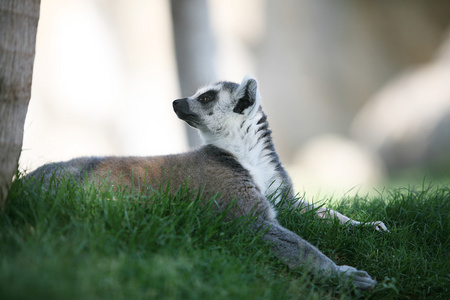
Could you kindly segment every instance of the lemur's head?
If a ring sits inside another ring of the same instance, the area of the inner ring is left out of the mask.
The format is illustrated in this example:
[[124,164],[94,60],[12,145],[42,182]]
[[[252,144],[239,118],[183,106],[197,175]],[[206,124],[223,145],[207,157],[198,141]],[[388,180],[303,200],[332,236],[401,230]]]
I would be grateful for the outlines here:
[[209,86],[200,89],[191,97],[175,100],[173,106],[175,112],[179,118],[185,121],[191,126],[200,130],[203,137],[209,137],[226,135],[237,126],[240,126],[245,119],[251,118],[255,115],[259,108],[259,94],[256,80],[249,77],[245,77],[240,85],[232,82],[219,82]]

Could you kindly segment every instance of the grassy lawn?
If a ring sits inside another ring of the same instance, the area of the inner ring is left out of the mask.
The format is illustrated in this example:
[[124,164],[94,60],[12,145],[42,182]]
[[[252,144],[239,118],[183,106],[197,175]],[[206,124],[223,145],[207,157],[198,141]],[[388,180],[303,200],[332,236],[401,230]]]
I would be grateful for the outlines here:
[[380,282],[373,290],[363,292],[335,281],[312,278],[300,270],[291,271],[271,254],[269,246],[245,229],[250,219],[244,218],[228,223],[223,222],[224,214],[214,216],[214,198],[205,207],[184,187],[172,195],[164,187],[147,195],[134,195],[124,192],[112,192],[106,188],[99,191],[93,187],[79,188],[67,181],[56,184],[53,188],[44,191],[39,184],[14,181],[6,210],[0,213],[0,299],[320,299],[362,298],[381,299],[391,298],[410,299],[450,299],[450,188],[442,186],[387,190],[375,197],[355,197],[332,203],[331,207],[358,220],[367,221],[382,220],[392,233],[381,233],[368,228],[351,228],[317,220],[312,213],[300,214],[292,208],[279,208],[278,218],[281,224],[308,240],[339,264],[347,264],[367,271]]

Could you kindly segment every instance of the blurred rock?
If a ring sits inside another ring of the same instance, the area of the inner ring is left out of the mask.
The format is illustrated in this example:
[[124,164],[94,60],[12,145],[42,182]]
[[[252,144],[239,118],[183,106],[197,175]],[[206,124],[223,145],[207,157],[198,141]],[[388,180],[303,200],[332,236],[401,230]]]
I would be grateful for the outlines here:
[[414,167],[423,167],[428,173],[443,172],[450,173],[450,33],[434,60],[426,65],[404,73],[390,82],[369,100],[357,115],[351,127],[351,132],[354,137],[378,153],[386,164],[389,171],[394,172]]
[[314,194],[320,191],[328,193],[347,193],[353,190],[351,193],[366,192],[384,178],[384,166],[377,156],[372,153],[365,147],[343,136],[335,135],[322,135],[308,141],[296,154],[294,160],[294,165],[288,168],[297,191],[300,192],[304,190],[308,195]]

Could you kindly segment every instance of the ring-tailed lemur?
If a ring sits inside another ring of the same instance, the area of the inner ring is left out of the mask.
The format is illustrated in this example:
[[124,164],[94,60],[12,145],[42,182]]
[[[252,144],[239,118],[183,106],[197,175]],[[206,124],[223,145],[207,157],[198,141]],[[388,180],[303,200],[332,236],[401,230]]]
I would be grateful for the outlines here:
[[[193,96],[173,101],[173,108],[178,117],[199,130],[206,145],[194,151],[175,155],[144,157],[110,157],[78,158],[66,162],[46,164],[29,175],[48,182],[52,176],[69,175],[76,180],[94,182],[107,178],[112,184],[119,183],[138,189],[154,185],[169,184],[174,190],[188,180],[191,190],[203,190],[203,197],[208,198],[218,194],[217,202],[223,210],[235,201],[233,208],[229,213],[230,218],[246,215],[256,215],[256,222],[253,226],[253,230],[265,229],[263,238],[271,242],[273,252],[293,269],[303,265],[310,271],[326,276],[339,275],[344,279],[351,277],[358,287],[364,289],[374,286],[376,282],[365,271],[361,271],[349,266],[339,266],[313,246],[294,233],[278,224],[274,207],[269,199],[273,198],[275,202],[280,200],[280,193],[291,200],[295,198],[291,180],[282,165],[273,144],[267,119],[260,105],[260,99],[256,79],[245,77],[241,84],[229,82],[221,82],[199,89]],[[315,209],[320,217],[337,217],[341,223],[361,224],[337,212],[320,207]],[[313,205],[299,201],[296,204],[304,210],[313,209]],[[387,231],[386,227],[381,221],[372,223],[377,230]]]

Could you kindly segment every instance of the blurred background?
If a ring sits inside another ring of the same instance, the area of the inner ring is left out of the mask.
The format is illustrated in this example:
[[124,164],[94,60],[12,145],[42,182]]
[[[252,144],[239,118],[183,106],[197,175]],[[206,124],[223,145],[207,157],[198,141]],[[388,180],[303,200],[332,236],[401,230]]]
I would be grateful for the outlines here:
[[151,155],[183,152],[201,143],[196,133],[189,129],[173,114],[172,101],[183,96],[192,95],[199,86],[219,80],[240,82],[243,76],[250,73],[258,79],[264,109],[269,118],[275,144],[282,161],[290,173],[298,192],[313,197],[371,192],[395,182],[416,184],[426,180],[450,182],[450,4],[447,0],[419,1],[245,0],[42,0],[31,99],[25,126],[23,150],[20,160],[20,169],[30,171],[45,163],[86,155]]

